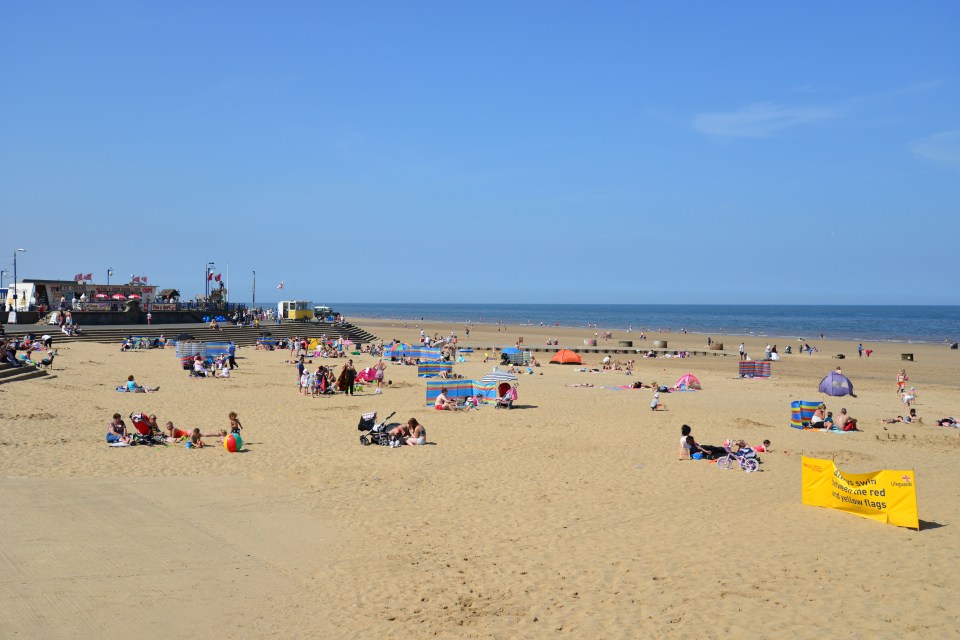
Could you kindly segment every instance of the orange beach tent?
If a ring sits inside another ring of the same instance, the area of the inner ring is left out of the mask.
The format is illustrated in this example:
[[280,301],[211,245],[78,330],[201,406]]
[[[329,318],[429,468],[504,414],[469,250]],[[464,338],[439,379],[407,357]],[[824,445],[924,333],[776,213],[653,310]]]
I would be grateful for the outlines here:
[[579,355],[567,349],[563,349],[558,351],[550,361],[551,363],[566,364],[582,364],[582,361]]

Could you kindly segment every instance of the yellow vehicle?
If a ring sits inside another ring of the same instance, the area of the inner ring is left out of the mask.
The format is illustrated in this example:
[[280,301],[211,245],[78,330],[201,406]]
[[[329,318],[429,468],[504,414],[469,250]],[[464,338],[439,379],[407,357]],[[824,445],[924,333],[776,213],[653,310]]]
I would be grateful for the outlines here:
[[282,301],[278,303],[278,311],[279,317],[286,320],[303,321],[309,321],[314,318],[313,303],[306,301]]

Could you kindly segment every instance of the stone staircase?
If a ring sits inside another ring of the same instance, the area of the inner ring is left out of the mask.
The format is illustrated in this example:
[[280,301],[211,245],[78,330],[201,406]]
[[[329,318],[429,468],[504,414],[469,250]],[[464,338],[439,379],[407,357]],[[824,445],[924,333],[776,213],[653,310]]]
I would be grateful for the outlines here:
[[348,338],[358,345],[371,343],[379,339],[374,334],[349,323],[339,325],[323,322],[301,322],[285,321],[281,324],[265,322],[258,329],[251,326],[239,327],[223,323],[221,331],[210,329],[208,324],[200,323],[156,325],[126,325],[88,326],[83,328],[83,335],[70,337],[62,333],[56,325],[6,325],[7,337],[23,336],[31,332],[38,337],[46,333],[53,336],[53,345],[83,341],[119,344],[126,336],[158,337],[163,334],[169,342],[182,334],[187,334],[200,341],[233,341],[239,346],[253,346],[262,334],[267,333],[276,338],[286,338],[297,336],[317,338],[324,334],[329,338]]
[[38,378],[49,377],[55,377],[50,375],[49,371],[45,369],[39,369],[35,366],[27,365],[20,367],[15,367],[8,363],[4,362],[0,364],[0,387],[12,382],[29,380]]

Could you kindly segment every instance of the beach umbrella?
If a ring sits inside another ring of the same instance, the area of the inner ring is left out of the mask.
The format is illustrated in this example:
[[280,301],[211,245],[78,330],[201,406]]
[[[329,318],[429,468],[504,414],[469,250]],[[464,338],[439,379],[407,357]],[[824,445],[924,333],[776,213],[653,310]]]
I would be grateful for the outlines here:
[[501,350],[502,353],[509,354],[522,354],[521,350],[515,347],[506,347]]
[[141,299],[141,296],[137,294],[133,293],[135,294],[130,294],[128,297],[128,299],[137,299],[137,300]]
[[119,300],[124,300],[126,299],[124,295],[119,293],[112,295],[112,299]]
[[110,297],[106,294],[102,293],[96,293],[94,297],[98,299],[106,299]]
[[495,369],[481,378],[480,381],[486,383],[491,383],[498,384],[502,382],[508,382],[517,381],[518,377],[514,374]]

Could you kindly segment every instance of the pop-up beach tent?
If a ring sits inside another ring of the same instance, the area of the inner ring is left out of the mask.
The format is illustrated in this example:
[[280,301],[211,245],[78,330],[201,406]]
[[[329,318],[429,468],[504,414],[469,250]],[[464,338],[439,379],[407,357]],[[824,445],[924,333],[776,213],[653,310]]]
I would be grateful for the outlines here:
[[356,380],[360,382],[374,382],[376,379],[376,371],[373,367],[369,367],[357,372]]
[[674,389],[681,390],[701,390],[702,388],[701,384],[698,378],[691,373],[687,373],[679,378],[674,387]]
[[836,396],[853,395],[853,385],[850,380],[840,373],[834,371],[829,374],[819,383],[819,392],[832,396]]
[[550,363],[567,364],[582,364],[582,359],[578,354],[566,349],[562,349],[557,352],[550,361]]

